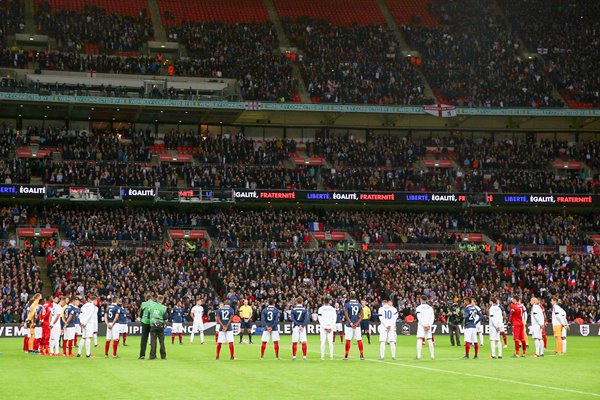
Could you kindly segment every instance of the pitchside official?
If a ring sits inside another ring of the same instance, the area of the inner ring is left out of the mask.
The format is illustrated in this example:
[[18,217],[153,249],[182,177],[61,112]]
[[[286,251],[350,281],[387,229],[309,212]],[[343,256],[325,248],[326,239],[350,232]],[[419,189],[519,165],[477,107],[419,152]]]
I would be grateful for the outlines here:
[[167,307],[162,304],[164,300],[164,296],[158,294],[157,301],[150,306],[150,334],[151,346],[149,359],[152,360],[156,359],[156,353],[157,341],[160,342],[160,351],[161,359],[166,359],[166,350],[164,340],[165,316],[167,312]]
[[145,359],[145,355],[148,341],[148,338],[150,334],[150,306],[154,303],[152,294],[146,294],[145,299],[147,300],[141,304],[140,313],[142,328],[142,332],[140,346],[140,354],[139,359]]

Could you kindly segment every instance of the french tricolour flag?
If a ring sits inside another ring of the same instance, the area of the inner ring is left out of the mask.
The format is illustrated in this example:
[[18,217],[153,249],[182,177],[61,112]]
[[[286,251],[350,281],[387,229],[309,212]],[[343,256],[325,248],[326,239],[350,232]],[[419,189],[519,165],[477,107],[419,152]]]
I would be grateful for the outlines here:
[[510,250],[510,254],[513,255],[519,255],[520,253],[520,252],[519,248],[515,247]]
[[309,222],[308,224],[310,231],[317,232],[323,231],[324,229],[324,224],[319,222]]
[[576,284],[576,280],[575,276],[571,275],[570,274],[567,281],[570,286],[574,287]]

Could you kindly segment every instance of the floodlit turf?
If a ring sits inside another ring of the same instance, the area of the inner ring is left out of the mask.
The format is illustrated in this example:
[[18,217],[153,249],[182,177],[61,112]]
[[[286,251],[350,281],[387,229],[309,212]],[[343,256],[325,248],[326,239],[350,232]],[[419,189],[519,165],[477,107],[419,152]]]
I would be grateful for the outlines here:
[[214,337],[207,337],[206,345],[171,345],[170,338],[167,345],[168,361],[138,361],[139,339],[131,336],[127,346],[119,349],[120,359],[104,359],[101,346],[92,350],[97,359],[62,358],[31,356],[21,352],[22,339],[0,339],[0,399],[14,399],[160,399],[234,398],[241,399],[388,399],[394,398],[429,399],[471,399],[482,398],[505,399],[579,399],[600,398],[600,338],[569,338],[568,355],[562,357],[548,355],[542,359],[511,359],[511,348],[505,349],[504,360],[491,360],[488,342],[477,360],[461,360],[463,349],[449,346],[447,337],[437,337],[436,360],[432,362],[425,346],[422,361],[415,361],[415,338],[399,337],[398,360],[391,361],[389,354],[384,362],[377,361],[379,346],[377,342],[365,346],[367,360],[359,362],[356,344],[352,348],[349,361],[341,361],[342,347],[337,341],[335,361],[319,361],[317,336],[309,339],[309,360],[291,362],[290,337],[283,337],[280,361],[275,360],[271,343],[263,361],[259,360],[260,345],[236,345],[238,361],[228,361],[228,349],[224,346],[221,361],[215,361]]

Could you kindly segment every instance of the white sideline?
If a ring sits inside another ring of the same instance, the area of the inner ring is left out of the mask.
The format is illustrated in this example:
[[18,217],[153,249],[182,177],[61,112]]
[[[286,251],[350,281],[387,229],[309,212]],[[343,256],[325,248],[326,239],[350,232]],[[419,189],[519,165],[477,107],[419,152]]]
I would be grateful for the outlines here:
[[[533,387],[569,393],[591,396],[596,397],[600,397],[600,393],[587,392],[578,390],[544,385],[518,381],[514,380],[489,376],[442,369],[401,363],[384,361],[372,359],[365,359],[365,361],[370,362],[379,363],[409,368],[419,369],[433,372],[437,372],[456,375],[492,380],[507,383]],[[343,357],[343,355],[335,354],[336,357]],[[320,354],[320,352],[310,351],[312,353]]]

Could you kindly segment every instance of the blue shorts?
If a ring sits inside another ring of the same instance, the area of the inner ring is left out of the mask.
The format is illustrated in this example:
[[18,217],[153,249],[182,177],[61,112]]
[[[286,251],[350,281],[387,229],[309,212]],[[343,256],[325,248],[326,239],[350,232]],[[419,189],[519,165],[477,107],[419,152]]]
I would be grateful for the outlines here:
[[251,329],[252,327],[252,321],[250,318],[246,323],[244,319],[242,319],[241,322],[241,329]]
[[369,328],[369,320],[361,320],[360,325],[361,330],[368,330]]

